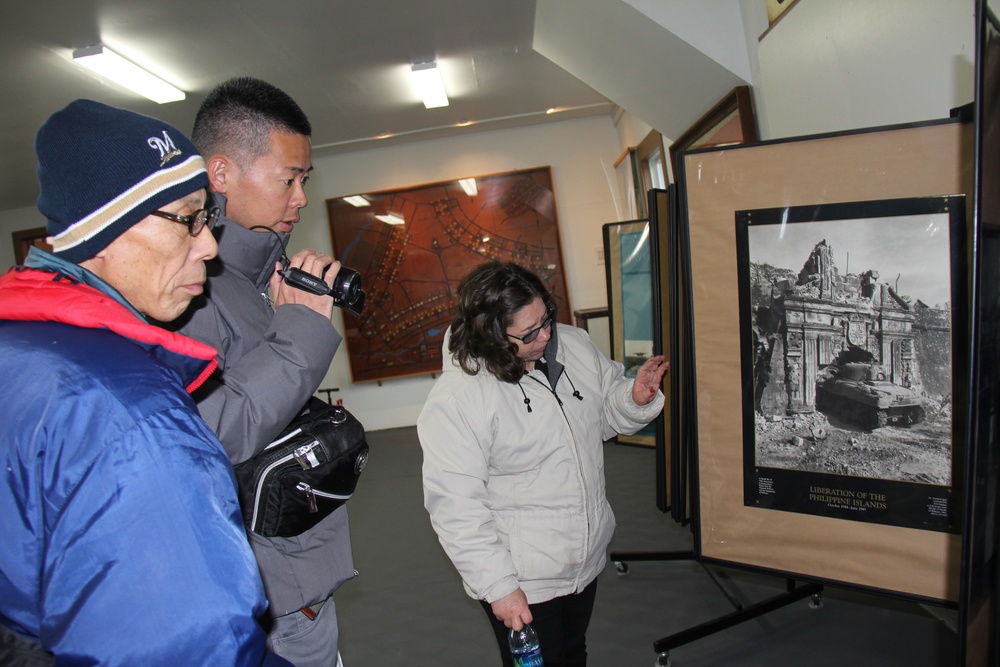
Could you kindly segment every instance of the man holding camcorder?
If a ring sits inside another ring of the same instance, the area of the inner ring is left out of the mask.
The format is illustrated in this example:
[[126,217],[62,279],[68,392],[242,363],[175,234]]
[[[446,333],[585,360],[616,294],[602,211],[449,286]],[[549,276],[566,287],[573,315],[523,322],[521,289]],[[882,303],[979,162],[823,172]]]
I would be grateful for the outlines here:
[[[268,83],[247,77],[226,81],[211,92],[198,112],[192,138],[206,160],[211,192],[224,213],[219,222],[219,261],[209,265],[205,297],[194,302],[187,318],[179,322],[182,332],[219,350],[219,370],[195,396],[201,415],[222,441],[234,465],[256,456],[287,426],[315,392],[325,376],[341,338],[331,323],[335,297],[288,284],[282,276],[293,269],[333,287],[342,265],[316,250],[303,250],[288,260],[283,247],[308,200],[303,189],[311,171],[310,124],[304,113],[288,95]],[[300,667],[337,665],[338,631],[332,593],[354,573],[346,507],[341,507],[298,536],[269,538],[247,531],[258,562],[270,608],[269,648]]]

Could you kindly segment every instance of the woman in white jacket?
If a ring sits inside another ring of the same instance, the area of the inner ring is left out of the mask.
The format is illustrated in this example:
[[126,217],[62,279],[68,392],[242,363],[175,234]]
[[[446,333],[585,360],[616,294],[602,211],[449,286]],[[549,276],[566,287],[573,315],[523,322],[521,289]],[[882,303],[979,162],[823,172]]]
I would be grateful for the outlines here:
[[416,425],[424,455],[423,474],[426,507],[439,540],[461,576],[468,594],[481,601],[493,625],[504,665],[512,665],[507,643],[507,631],[531,622],[538,633],[546,667],[586,664],[585,633],[593,607],[597,576],[606,564],[606,551],[616,524],[605,494],[603,443],[617,433],[632,434],[658,415],[663,406],[663,394],[658,390],[668,364],[658,355],[642,365],[635,379],[625,378],[623,366],[603,355],[583,330],[555,323],[555,302],[539,277],[518,265],[493,263],[478,266],[460,283],[455,317],[445,341],[444,372],[433,387]]

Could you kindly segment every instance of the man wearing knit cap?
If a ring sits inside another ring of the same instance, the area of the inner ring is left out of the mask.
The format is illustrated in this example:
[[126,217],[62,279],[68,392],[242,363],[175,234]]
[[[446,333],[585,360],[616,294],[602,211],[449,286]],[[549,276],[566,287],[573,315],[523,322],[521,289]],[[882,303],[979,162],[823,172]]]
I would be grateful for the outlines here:
[[256,565],[243,533],[231,469],[222,446],[199,417],[190,395],[215,368],[215,349],[150,323],[175,319],[203,289],[206,262],[218,249],[210,230],[219,210],[205,207],[208,181],[204,162],[188,139],[165,122],[87,100],[77,100],[47,119],[36,137],[40,191],[37,207],[46,218],[52,254],[32,247],[24,263],[0,277],[0,376],[4,381],[4,400],[0,402],[0,461],[4,477],[0,492],[0,664],[43,664],[54,661],[108,665],[288,665],[265,650],[265,637],[256,620],[266,605]]

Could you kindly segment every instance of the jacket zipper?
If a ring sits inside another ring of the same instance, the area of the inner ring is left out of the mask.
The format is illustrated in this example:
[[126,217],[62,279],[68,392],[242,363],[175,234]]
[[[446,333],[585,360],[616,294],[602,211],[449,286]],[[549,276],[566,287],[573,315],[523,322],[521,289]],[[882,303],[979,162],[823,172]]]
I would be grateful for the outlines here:
[[[540,380],[529,374],[528,373],[527,377],[537,383],[551,393],[557,401],[557,402],[561,409],[563,407],[563,403],[561,399],[554,389],[548,386]],[[558,384],[558,377],[556,383]],[[562,374],[560,373],[560,379]]]
[[[547,390],[555,397],[559,406],[568,430],[570,434],[570,438],[574,444],[574,450],[578,449],[576,441],[562,402],[555,389],[551,388],[545,383],[530,374],[526,376]],[[585,518],[587,525],[583,553],[586,555],[589,551],[589,546],[592,535],[592,529],[589,518],[587,496],[587,489],[586,482],[581,473],[580,476],[581,487],[583,490],[583,504],[585,511]],[[585,555],[580,564],[574,583],[578,588],[580,575],[587,562]],[[580,456],[579,451],[574,451],[574,454],[577,459],[577,466],[580,467]],[[561,371],[556,381],[557,385],[565,371]]]

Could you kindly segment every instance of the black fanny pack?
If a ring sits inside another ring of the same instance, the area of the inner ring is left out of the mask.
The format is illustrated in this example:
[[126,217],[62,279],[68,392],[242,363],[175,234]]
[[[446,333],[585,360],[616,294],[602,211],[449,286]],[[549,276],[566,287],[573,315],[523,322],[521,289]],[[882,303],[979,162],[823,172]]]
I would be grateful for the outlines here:
[[264,537],[289,537],[299,535],[314,526],[352,497],[360,475],[367,463],[369,449],[362,424],[342,406],[332,406],[314,397],[275,441],[256,456],[234,467],[244,522],[249,530]]

